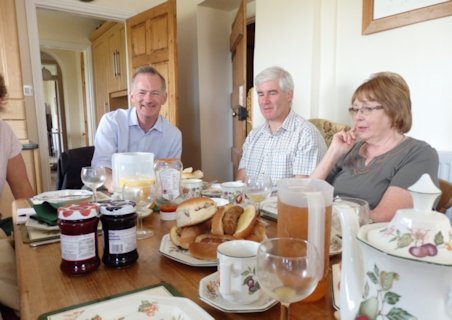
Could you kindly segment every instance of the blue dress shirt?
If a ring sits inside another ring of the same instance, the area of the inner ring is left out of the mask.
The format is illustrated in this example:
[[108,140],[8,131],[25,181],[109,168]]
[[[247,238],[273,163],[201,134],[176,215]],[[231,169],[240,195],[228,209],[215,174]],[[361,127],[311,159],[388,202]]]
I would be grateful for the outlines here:
[[182,151],[182,136],[180,130],[174,126],[160,114],[154,126],[146,133],[139,125],[135,107],[127,109],[118,109],[103,115],[100,122],[96,133],[94,142],[95,150],[92,161],[92,166],[97,167],[105,167],[112,168],[112,156],[114,153],[131,152],[152,152],[154,155],[154,159],[167,158],[175,158],[180,159]]

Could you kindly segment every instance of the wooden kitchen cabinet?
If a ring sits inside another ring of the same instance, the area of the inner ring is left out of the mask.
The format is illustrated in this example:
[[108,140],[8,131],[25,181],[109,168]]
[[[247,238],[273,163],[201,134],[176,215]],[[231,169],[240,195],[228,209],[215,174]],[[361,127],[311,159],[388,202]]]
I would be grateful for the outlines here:
[[121,23],[106,22],[100,27],[89,37],[92,44],[95,99],[96,119],[98,124],[103,114],[116,108],[111,106],[110,99],[111,94],[118,93],[115,95],[123,95],[127,96],[127,79],[125,31],[125,26]]

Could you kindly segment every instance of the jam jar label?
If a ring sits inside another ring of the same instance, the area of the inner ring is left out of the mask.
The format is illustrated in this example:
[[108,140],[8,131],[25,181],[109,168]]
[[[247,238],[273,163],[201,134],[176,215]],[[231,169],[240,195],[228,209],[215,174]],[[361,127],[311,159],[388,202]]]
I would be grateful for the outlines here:
[[62,234],[60,235],[61,243],[61,249],[62,259],[69,261],[81,261],[86,260],[92,258],[96,256],[96,233],[88,233],[90,234],[76,235],[68,235]]
[[108,245],[110,254],[121,254],[130,252],[136,249],[136,227],[120,230],[108,230],[108,238],[109,240]]
[[169,168],[170,169],[165,169],[158,172],[159,181],[160,185],[161,193],[161,197],[167,200],[171,201],[179,197],[180,193],[180,181],[181,175],[180,170]]

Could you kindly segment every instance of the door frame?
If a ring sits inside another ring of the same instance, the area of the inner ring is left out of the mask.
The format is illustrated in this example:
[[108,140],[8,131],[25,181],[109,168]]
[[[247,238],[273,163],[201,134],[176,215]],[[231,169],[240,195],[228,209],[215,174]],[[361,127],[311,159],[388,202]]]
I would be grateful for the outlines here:
[[[61,3],[57,0],[25,0],[26,26],[28,35],[30,55],[30,59],[34,96],[39,144],[39,151],[40,163],[45,164],[49,163],[47,135],[45,116],[45,108],[43,96],[43,84],[41,67],[40,48],[41,44],[49,47],[60,49],[80,51],[85,52],[85,69],[86,97],[88,105],[87,116],[88,114],[88,138],[91,144],[94,140],[95,127],[94,100],[93,72],[91,47],[70,43],[55,41],[49,41],[40,43],[39,39],[37,15],[37,8],[49,9],[69,13],[81,14],[89,17],[122,22],[128,17],[133,15],[133,12],[122,10],[109,10],[103,7],[100,11],[98,6],[82,2],[75,2],[70,6],[66,3]],[[51,186],[50,171],[49,165],[40,167],[43,191],[50,190]]]

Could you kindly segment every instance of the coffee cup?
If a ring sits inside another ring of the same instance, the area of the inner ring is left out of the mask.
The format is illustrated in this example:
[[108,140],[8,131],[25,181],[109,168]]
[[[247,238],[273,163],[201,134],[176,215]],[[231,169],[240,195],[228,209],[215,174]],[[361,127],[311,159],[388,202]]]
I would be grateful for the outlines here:
[[243,182],[239,181],[232,181],[228,182],[225,182],[221,184],[222,196],[222,198],[227,199],[231,204],[238,205],[242,204],[244,201],[244,188],[245,186]]
[[253,303],[260,298],[261,292],[257,277],[255,273],[256,267],[256,256],[259,243],[254,241],[246,240],[230,240],[219,245],[217,251],[218,265],[218,269],[220,276],[219,292],[224,299],[231,303],[244,305]]

